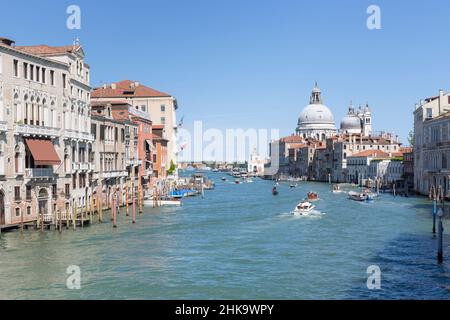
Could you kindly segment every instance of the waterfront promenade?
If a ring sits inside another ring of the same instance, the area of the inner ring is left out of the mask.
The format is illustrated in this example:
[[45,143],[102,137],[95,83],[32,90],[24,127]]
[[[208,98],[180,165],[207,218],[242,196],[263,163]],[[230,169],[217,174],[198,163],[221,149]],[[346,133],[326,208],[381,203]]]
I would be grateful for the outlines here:
[[[118,229],[113,229],[109,221],[86,228],[59,232],[53,231],[41,233],[32,231],[5,233],[0,240],[0,299],[222,299],[363,299],[376,298],[449,299],[450,280],[445,276],[450,270],[448,245],[445,246],[446,261],[440,267],[436,262],[436,242],[431,233],[431,205],[425,198],[395,198],[386,194],[370,205],[348,201],[345,194],[332,194],[327,184],[301,183],[295,190],[283,183],[279,188],[280,194],[277,198],[271,195],[272,182],[256,179],[254,183],[237,185],[219,180],[223,174],[211,174],[216,182],[216,190],[205,192],[204,200],[200,197],[186,199],[180,208],[144,209],[144,214],[138,215],[136,225],[124,213],[118,216]],[[322,199],[317,204],[317,212],[313,217],[301,218],[291,216],[290,211],[311,190],[317,191]],[[382,272],[382,291],[369,291],[366,286],[367,277],[366,270],[369,265],[379,265]],[[71,264],[81,268],[81,290],[66,289],[67,269]],[[445,245],[450,242],[446,234]]]

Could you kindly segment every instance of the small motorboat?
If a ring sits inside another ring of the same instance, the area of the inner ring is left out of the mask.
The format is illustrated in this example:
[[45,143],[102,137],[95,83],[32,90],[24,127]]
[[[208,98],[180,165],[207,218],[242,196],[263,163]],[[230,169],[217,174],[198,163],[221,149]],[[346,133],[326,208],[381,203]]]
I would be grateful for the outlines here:
[[248,177],[245,181],[245,183],[253,183],[253,180],[249,178]]
[[148,198],[143,200],[143,205],[146,206],[153,207],[172,206],[181,206],[182,204],[181,200],[180,199],[172,198],[166,197],[168,198],[163,198],[155,200],[155,199]]
[[225,182],[227,181],[227,178],[223,177],[221,180]]
[[338,185],[334,185],[332,191],[334,193],[341,193],[342,191],[341,187]]
[[306,215],[310,213],[311,211],[315,209],[315,206],[311,203],[307,201],[302,201],[304,202],[299,203],[293,211],[294,215]]
[[361,202],[367,201],[368,197],[367,194],[363,193],[362,193],[351,191],[350,193],[349,191],[348,197],[349,199],[354,201]]
[[240,184],[243,182],[239,179],[236,179],[235,182],[235,184]]
[[298,186],[298,184],[292,184],[291,183],[290,188],[297,188]]
[[272,194],[275,196],[277,196],[279,193],[276,187],[275,186],[272,190]]
[[315,192],[309,192],[307,195],[307,199],[310,201],[316,201],[320,198],[318,198],[318,194]]

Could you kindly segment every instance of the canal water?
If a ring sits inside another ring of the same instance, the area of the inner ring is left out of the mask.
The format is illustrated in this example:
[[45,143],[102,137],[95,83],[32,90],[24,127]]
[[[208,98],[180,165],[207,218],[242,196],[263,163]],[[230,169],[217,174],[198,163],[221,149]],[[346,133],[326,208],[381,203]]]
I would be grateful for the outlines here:
[[[450,299],[450,237],[445,236],[445,257],[447,262],[442,265],[436,263],[436,240],[431,233],[432,224],[431,205],[424,198],[402,198],[385,195],[371,204],[348,201],[345,194],[332,194],[327,184],[301,183],[297,189],[290,189],[288,184],[279,186],[280,196],[274,197],[271,193],[272,185],[270,181],[256,180],[252,183],[238,185],[220,180],[222,174],[210,174],[216,182],[215,191],[206,191],[204,197],[186,199],[181,208],[145,209],[135,226],[123,212],[119,217],[117,230],[108,222],[72,231],[39,233],[34,231],[3,233],[0,240],[0,299]],[[312,217],[294,217],[290,212],[308,191],[317,191],[321,199]],[[67,267],[79,266],[81,273],[81,290],[70,290],[66,287]],[[381,290],[368,290],[367,285],[367,267],[377,265],[381,270]]]

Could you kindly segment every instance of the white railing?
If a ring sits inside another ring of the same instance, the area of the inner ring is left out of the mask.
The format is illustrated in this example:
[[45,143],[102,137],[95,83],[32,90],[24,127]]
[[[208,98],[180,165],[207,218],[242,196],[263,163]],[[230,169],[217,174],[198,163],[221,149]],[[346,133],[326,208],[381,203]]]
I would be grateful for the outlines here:
[[8,130],[8,126],[7,122],[3,121],[0,121],[0,132],[7,132]]
[[102,175],[103,178],[109,178],[124,177],[128,176],[128,172],[126,171],[112,171],[110,172],[103,172]]
[[54,175],[54,170],[51,168],[33,168],[31,169],[26,169],[25,172],[25,176],[28,178],[52,178]]
[[93,134],[86,132],[82,132],[74,130],[68,129],[67,128],[64,132],[64,136],[67,138],[82,140],[84,140],[92,142],[95,140]]
[[127,160],[126,161],[126,165],[129,166],[138,166],[142,164],[142,160],[134,159],[133,160],[129,159]]
[[81,170],[82,171],[87,171],[92,170],[93,166],[91,163],[85,162],[78,162],[76,163],[72,163],[72,170],[73,172]]
[[57,128],[53,128],[41,126],[28,125],[16,124],[15,127],[15,131],[14,129],[15,134],[31,135],[36,136],[43,136],[56,137],[60,135],[60,130]]

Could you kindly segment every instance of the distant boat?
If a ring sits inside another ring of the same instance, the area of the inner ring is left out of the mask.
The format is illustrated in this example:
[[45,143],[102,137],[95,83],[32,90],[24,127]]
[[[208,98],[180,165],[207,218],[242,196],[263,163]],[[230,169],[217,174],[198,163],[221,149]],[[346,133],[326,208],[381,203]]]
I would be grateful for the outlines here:
[[221,180],[225,182],[226,180],[227,182],[227,178],[223,177]]
[[342,191],[339,185],[334,185],[333,188],[332,192],[335,193],[341,193]]
[[277,196],[279,193],[276,187],[275,186],[272,190],[272,194],[275,196]]
[[291,183],[290,188],[297,188],[298,186],[298,184],[292,184]]
[[307,195],[307,199],[310,201],[317,201],[318,199],[318,194],[315,192],[309,192]]
[[299,203],[294,210],[294,215],[306,215],[310,213],[311,211],[315,209],[315,206],[311,203],[307,201],[302,201],[304,202]]
[[243,182],[239,179],[236,179],[235,182],[235,184],[240,184]]
[[214,173],[219,172],[219,169],[216,168],[212,170],[212,172],[216,172]]

